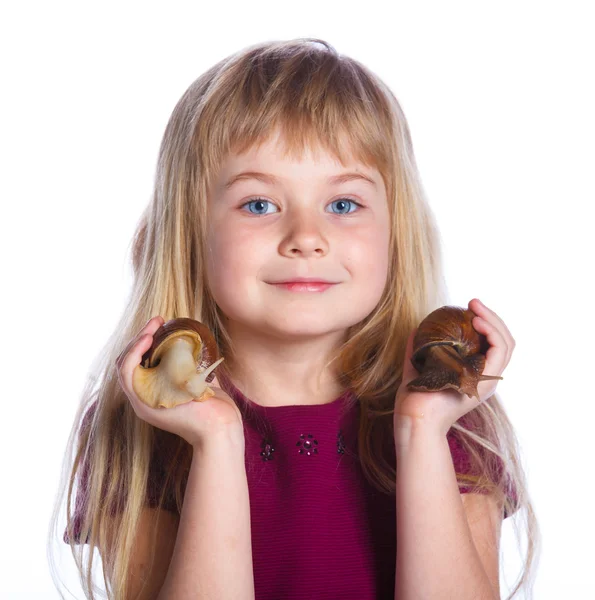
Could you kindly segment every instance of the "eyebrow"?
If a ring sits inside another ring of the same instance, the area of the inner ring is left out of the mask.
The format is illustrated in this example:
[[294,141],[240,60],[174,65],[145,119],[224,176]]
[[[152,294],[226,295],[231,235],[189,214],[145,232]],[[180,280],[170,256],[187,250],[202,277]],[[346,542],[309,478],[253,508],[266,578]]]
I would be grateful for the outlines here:
[[[233,176],[224,184],[223,189],[228,190],[236,183],[243,180],[255,179],[269,185],[279,185],[280,179],[271,174],[254,171],[245,171]],[[355,172],[347,172],[327,178],[327,183],[331,185],[335,185],[354,180],[362,180],[377,188],[377,183],[369,177],[361,173]]]

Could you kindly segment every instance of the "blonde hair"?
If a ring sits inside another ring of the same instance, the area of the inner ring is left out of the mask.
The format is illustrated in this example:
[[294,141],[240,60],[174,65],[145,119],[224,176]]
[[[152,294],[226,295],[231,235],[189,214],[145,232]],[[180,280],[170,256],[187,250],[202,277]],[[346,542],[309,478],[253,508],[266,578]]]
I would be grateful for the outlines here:
[[[137,417],[117,381],[115,362],[122,350],[152,316],[189,317],[203,322],[213,331],[223,356],[233,359],[233,345],[206,281],[204,240],[207,226],[207,195],[223,160],[231,152],[243,152],[267,140],[273,130],[282,130],[287,152],[299,157],[305,148],[318,144],[344,164],[349,152],[361,163],[375,167],[382,175],[387,193],[391,234],[387,285],[377,306],[367,318],[350,328],[346,340],[333,357],[343,383],[351,387],[361,405],[359,441],[361,463],[366,477],[380,492],[395,494],[396,472],[386,460],[385,446],[391,438],[394,398],[401,379],[406,340],[410,331],[432,310],[447,303],[442,273],[440,237],[420,180],[406,118],[394,94],[377,76],[357,61],[340,54],[326,41],[310,38],[255,44],[218,62],[191,84],[174,108],[160,147],[153,195],[140,220],[133,239],[132,260],[134,278],[128,302],[117,326],[93,365],[69,436],[59,492],[50,526],[50,542],[57,533],[57,518],[65,497],[70,545],[87,599],[94,598],[92,572],[94,548],[102,547],[103,576],[109,598],[126,598],[126,578],[139,516],[144,506],[152,447],[159,442],[169,447],[174,458],[166,470],[179,512],[192,454],[191,448],[182,438],[155,428]],[[472,468],[468,474],[456,473],[459,486],[497,495],[507,516],[524,509],[528,543],[522,576],[509,598],[530,580],[539,529],[528,493],[515,432],[496,393],[453,425],[452,433],[468,455]],[[88,557],[83,566],[85,544],[73,542],[72,498],[75,481],[84,467],[87,493],[82,506],[81,537],[88,542]],[[108,516],[116,534],[108,546]],[[219,368],[225,377],[227,360]],[[493,477],[504,471],[508,477]],[[158,505],[165,500],[165,488]]]

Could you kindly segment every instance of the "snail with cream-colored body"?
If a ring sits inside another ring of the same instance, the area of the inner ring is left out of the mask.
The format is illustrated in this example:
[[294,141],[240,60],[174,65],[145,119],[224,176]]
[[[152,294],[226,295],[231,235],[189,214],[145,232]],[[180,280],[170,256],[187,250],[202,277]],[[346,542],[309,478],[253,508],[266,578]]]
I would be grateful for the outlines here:
[[207,384],[211,382],[215,375],[213,371],[225,358],[219,358],[216,342],[210,330],[201,322],[188,318],[177,318],[166,322],[157,329],[153,338],[153,343],[143,356],[140,364],[136,366],[133,372],[132,383],[134,391],[142,402],[153,408],[171,408],[177,405],[193,401],[202,402],[215,394]]

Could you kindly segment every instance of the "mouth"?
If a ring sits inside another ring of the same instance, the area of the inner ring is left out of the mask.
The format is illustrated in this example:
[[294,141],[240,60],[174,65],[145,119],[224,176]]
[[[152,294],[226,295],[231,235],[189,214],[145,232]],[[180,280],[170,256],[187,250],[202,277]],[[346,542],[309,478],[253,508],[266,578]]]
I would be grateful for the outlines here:
[[337,284],[323,281],[290,281],[286,282],[274,283],[272,285],[276,288],[294,292],[322,292]]

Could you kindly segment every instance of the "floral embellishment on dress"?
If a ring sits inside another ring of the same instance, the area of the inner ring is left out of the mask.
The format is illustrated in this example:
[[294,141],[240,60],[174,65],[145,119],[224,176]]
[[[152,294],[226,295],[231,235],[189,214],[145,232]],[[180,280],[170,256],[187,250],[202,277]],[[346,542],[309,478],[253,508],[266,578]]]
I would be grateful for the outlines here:
[[299,454],[306,454],[309,456],[313,454],[318,454],[318,442],[311,433],[307,435],[301,434],[300,439],[296,444],[297,447],[299,447]]
[[263,461],[268,461],[273,459],[273,454],[275,450],[272,446],[271,441],[265,437],[261,443],[262,450],[259,454],[263,457]]

